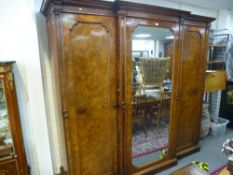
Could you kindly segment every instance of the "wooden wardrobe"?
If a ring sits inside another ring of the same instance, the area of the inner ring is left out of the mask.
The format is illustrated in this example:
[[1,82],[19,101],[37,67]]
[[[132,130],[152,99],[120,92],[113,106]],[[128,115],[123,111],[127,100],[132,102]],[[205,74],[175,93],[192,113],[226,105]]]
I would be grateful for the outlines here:
[[[73,175],[112,175],[151,174],[176,164],[178,158],[199,150],[198,142],[199,138],[200,117],[204,87],[204,79],[209,25],[213,18],[198,16],[186,11],[182,11],[165,8],[122,1],[113,2],[90,0],[43,0],[41,11],[47,18],[51,63],[52,70],[56,76],[54,77],[60,97],[66,143],[66,147],[68,167],[68,174]],[[166,157],[137,167],[131,163],[132,111],[132,52],[132,31],[139,26],[160,27],[169,29],[174,34],[174,41],[172,57],[172,85],[169,132],[168,151]]]

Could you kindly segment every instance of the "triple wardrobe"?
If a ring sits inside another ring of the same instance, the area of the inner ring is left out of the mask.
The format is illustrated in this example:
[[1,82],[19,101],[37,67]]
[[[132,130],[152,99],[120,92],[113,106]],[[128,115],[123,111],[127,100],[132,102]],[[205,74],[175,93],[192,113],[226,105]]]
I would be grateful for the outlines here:
[[114,2],[90,0],[44,0],[41,10],[47,19],[51,65],[54,74],[61,107],[59,111],[63,117],[64,132],[68,167],[67,172],[71,175],[129,175],[152,174],[176,164],[178,159],[199,150],[198,145],[204,84],[209,25],[213,18],[194,15],[189,12],[123,1]]

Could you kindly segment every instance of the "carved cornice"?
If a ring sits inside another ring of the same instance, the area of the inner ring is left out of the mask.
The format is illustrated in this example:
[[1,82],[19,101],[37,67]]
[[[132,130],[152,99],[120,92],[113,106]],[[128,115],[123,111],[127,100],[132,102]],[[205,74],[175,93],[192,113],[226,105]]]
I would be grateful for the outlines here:
[[215,18],[202,16],[192,14],[188,11],[179,10],[168,8],[158,6],[141,4],[137,3],[128,2],[119,0],[116,0],[114,4],[114,7],[116,11],[121,12],[125,12],[126,15],[127,13],[127,11],[135,11],[139,12],[152,13],[164,15],[169,15],[174,16],[181,17],[185,19],[190,20],[202,22],[211,22],[216,19]]
[[13,68],[13,63],[14,65],[15,61],[6,61],[4,62],[0,62],[0,73],[9,72],[11,72]]
[[188,15],[183,15],[184,18],[188,20],[196,21],[201,22],[199,21],[203,22],[206,22],[207,23],[211,22],[215,20],[216,19],[212,17],[208,17],[192,14]]
[[46,16],[48,16],[51,10],[53,9],[62,11],[62,6],[69,6],[82,7],[86,7],[102,9],[107,9],[112,10],[113,8],[113,2],[104,1],[100,0],[43,0],[43,2],[41,8],[41,12]]
[[0,61],[0,65],[10,65],[16,63],[15,61]]
[[161,6],[148,5],[136,3],[123,1],[119,0],[116,0],[114,4],[115,10],[120,11],[136,11],[140,12],[153,13],[167,15],[180,16],[185,14],[188,15],[191,13],[187,11],[186,11],[171,9],[172,8],[159,7]]
[[52,4],[51,0],[43,0],[42,5],[40,11],[47,17],[49,13],[51,8],[52,8]]
[[192,14],[188,11],[179,10],[168,8],[156,6],[129,2],[120,0],[116,0],[115,2],[112,2],[100,0],[43,0],[41,11],[45,16],[48,16],[51,11],[58,12],[56,13],[62,12],[64,6],[69,7],[82,7],[96,9],[103,9],[112,11],[116,15],[123,15],[127,16],[127,13],[130,11],[146,13],[157,14],[166,15],[183,18],[189,20],[202,22],[206,22],[207,23],[213,21],[215,18],[200,16]]

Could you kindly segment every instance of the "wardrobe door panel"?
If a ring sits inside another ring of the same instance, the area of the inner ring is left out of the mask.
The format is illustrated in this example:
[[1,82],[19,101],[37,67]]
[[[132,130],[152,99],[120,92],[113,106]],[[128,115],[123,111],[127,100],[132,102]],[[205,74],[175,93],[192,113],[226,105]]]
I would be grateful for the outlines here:
[[[125,116],[122,116],[125,131],[123,136],[124,140],[124,150],[126,154],[126,170],[125,174],[129,175],[150,174],[155,173],[175,164],[176,164],[175,152],[176,132],[176,119],[177,107],[176,99],[178,80],[178,49],[179,24],[171,22],[147,19],[135,18],[127,17],[125,21],[125,34],[123,29],[120,34],[126,38],[125,43],[121,43],[127,50],[121,50],[122,55],[121,60],[123,73],[122,82],[125,94],[123,98],[126,104],[122,111]],[[165,47],[167,43],[171,43],[171,53],[166,52]],[[120,22],[124,23],[124,19]]]
[[68,149],[68,157],[70,174],[77,175],[108,175],[117,174],[117,113],[113,106],[116,102],[116,73],[115,24],[114,18],[106,17],[83,15],[76,16],[72,15],[64,15],[63,19],[64,25],[64,48],[65,56],[64,60],[66,81],[65,100],[64,104],[69,116],[65,123],[65,130]]
[[[205,28],[198,27],[192,26],[184,26],[183,30],[182,43],[182,55],[181,53],[182,61],[181,82],[180,105],[180,109],[178,123],[178,137],[177,141],[178,155],[181,154],[198,149],[197,143],[198,141],[199,130],[201,110],[202,99],[204,83],[205,59],[204,54],[205,56]],[[185,151],[182,153],[180,152]]]

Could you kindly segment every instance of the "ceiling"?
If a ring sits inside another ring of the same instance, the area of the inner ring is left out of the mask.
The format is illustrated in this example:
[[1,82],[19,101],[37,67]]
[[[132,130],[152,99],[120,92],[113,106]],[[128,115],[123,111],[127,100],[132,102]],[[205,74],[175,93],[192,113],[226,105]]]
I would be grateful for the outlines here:
[[[233,0],[124,0],[127,1],[133,1],[141,3],[148,3],[146,2],[153,3],[158,3],[155,1],[164,2],[164,3],[168,2],[179,3],[193,6],[198,7],[205,8],[209,9],[216,10],[224,9],[233,10]],[[34,0],[37,6],[40,8],[42,1],[43,0]],[[105,0],[108,1],[116,1],[114,0]]]
[[[136,39],[151,39],[155,40],[153,39],[160,40],[165,40],[167,36],[171,36],[173,35],[171,31],[169,29],[154,27],[152,27],[140,26],[136,28],[133,33],[133,38]],[[146,38],[137,38],[136,35],[138,34],[150,34],[150,37]]]
[[[233,10],[233,0],[124,0],[126,1],[130,1],[135,2],[133,1],[140,3],[151,4],[155,4],[162,3],[166,4],[170,2],[171,3],[178,3],[186,5],[190,5],[192,6],[204,8],[213,10],[217,10],[224,9]],[[105,0],[108,1],[116,1],[114,0]]]
[[167,1],[180,3],[194,6],[204,8],[215,10],[225,9],[232,10],[233,10],[233,0],[165,0]]

